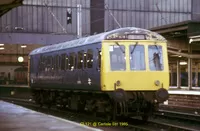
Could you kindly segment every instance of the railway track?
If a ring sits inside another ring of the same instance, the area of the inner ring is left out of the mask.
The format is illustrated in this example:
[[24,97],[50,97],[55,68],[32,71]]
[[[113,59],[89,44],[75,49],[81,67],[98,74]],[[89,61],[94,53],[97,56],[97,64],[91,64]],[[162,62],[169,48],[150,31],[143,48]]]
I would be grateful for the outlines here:
[[[200,129],[200,123],[199,116],[196,116],[188,114],[183,114],[176,112],[172,112],[163,110],[159,110],[161,111],[155,113],[155,117],[150,119],[148,122],[144,123],[138,118],[137,117],[124,119],[119,119],[118,121],[112,122],[105,122],[104,118],[99,117],[95,117],[90,115],[86,113],[83,113],[66,110],[54,108],[48,109],[50,108],[44,107],[42,108],[35,104],[35,102],[30,99],[19,99],[15,98],[1,97],[2,100],[9,102],[40,112],[71,120],[88,126],[95,127],[99,128],[106,131],[113,131],[111,130],[118,131],[122,131],[120,130],[129,131],[159,131],[175,131],[173,130],[180,131],[199,131]],[[190,118],[192,119],[187,119]]]

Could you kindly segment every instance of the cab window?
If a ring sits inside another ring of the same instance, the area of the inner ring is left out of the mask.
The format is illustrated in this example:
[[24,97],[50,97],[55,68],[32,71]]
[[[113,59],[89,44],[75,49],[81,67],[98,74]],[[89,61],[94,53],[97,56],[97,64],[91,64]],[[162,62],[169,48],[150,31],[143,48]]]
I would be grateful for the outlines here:
[[123,45],[117,46],[119,45],[112,45],[110,46],[109,46],[110,62],[111,70],[114,71],[121,71],[126,70],[126,62],[125,51],[125,47]]
[[129,46],[130,60],[130,69],[133,70],[146,70],[145,63],[145,55],[144,46],[142,45],[131,45]]
[[163,57],[162,46],[155,45],[152,45],[148,46],[148,53],[150,70],[153,71],[162,71],[163,69]]

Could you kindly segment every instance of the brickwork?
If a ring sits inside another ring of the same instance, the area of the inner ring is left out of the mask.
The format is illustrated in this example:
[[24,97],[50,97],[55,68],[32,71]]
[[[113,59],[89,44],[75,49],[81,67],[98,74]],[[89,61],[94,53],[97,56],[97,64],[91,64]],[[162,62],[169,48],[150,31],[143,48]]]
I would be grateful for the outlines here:
[[184,94],[186,95],[175,94],[171,94],[168,101],[168,105],[171,106],[178,106],[192,108],[200,108],[200,95],[188,95]]
[[1,56],[0,62],[18,62],[18,57],[23,55],[24,57],[24,62],[28,62],[28,57],[27,55],[33,50],[42,46],[43,45],[37,44],[28,44],[26,48],[21,48],[21,44],[5,44],[4,46],[0,46],[5,48],[4,50],[0,50],[0,58]]

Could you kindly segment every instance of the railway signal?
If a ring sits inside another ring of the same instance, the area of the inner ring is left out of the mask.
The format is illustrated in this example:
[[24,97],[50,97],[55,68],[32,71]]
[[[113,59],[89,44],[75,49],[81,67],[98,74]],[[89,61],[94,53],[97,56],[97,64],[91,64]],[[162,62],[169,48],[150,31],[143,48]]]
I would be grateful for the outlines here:
[[68,9],[67,12],[67,24],[72,24],[72,13],[71,9]]

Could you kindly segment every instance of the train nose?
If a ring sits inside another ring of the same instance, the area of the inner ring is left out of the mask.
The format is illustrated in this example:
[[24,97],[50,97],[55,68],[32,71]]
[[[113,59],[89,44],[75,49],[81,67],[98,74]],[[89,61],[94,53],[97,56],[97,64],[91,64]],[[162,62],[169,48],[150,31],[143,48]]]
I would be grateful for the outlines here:
[[167,100],[169,96],[168,91],[166,89],[162,88],[161,88],[157,90],[156,93],[156,100],[160,103],[161,103]]

